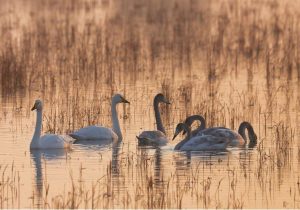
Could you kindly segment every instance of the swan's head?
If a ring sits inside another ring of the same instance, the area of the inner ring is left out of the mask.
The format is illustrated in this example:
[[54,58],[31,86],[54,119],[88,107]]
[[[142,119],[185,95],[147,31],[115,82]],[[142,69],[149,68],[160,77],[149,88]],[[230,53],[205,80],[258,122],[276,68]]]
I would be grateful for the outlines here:
[[156,95],[154,100],[160,102],[166,103],[167,104],[171,104],[167,98],[161,93],[160,93]]
[[43,104],[41,100],[37,99],[35,102],[34,106],[31,108],[31,111],[36,110],[34,109],[38,110],[42,110],[43,106]]
[[117,94],[113,96],[112,101],[114,103],[126,103],[130,104],[130,102],[125,99],[121,94]]
[[249,122],[245,121],[241,123],[239,128],[238,133],[241,134],[244,139],[246,139],[245,132],[246,127],[248,130],[248,136],[250,140],[250,142],[255,143],[256,145],[257,141],[257,135],[256,135],[252,126]]
[[182,131],[186,131],[187,130],[187,126],[183,123],[179,123],[176,127],[174,135],[172,139],[173,141],[177,136],[177,135],[181,133]]

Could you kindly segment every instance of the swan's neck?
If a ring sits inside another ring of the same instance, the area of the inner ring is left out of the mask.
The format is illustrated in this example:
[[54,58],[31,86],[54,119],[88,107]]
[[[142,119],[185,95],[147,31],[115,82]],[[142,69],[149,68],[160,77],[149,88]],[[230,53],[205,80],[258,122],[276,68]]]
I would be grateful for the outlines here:
[[165,130],[163,126],[160,113],[159,108],[159,101],[155,100],[154,101],[154,109],[156,121],[157,126],[157,130],[158,130],[164,133],[165,134],[166,134]]
[[200,125],[198,129],[201,130],[205,129],[206,127],[206,123],[204,118],[202,117],[200,118],[199,119],[201,124]]
[[192,132],[193,137],[195,135],[202,130],[206,128],[206,124],[205,120],[202,116],[198,116],[196,120],[200,121],[200,126],[196,129],[193,131]]
[[186,142],[190,140],[191,136],[191,132],[189,127],[187,126],[185,126],[184,129],[187,134],[185,138],[186,139],[184,139],[175,146],[175,150],[179,150]]
[[122,140],[122,135],[119,122],[116,108],[117,103],[116,102],[112,102],[111,109],[112,115],[113,131],[117,134],[118,138],[118,140]]
[[42,120],[42,110],[38,110],[36,111],[37,113],[36,124],[34,133],[30,146],[31,148],[35,148],[38,147],[39,143],[40,136],[41,136]]
[[242,122],[239,128],[238,133],[242,136],[246,143],[247,141],[246,132],[245,134],[246,129],[248,130],[248,134],[250,142],[252,142],[256,141],[253,137],[255,134],[253,128],[250,123],[246,122]]

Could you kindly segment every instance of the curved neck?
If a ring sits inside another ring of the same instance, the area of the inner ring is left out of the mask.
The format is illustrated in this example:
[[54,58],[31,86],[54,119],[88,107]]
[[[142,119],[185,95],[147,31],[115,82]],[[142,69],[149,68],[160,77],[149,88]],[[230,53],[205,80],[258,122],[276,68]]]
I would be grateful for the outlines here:
[[201,124],[200,125],[198,128],[200,130],[202,130],[206,128],[206,124],[205,120],[202,116],[198,116],[200,117],[199,120]]
[[36,124],[34,133],[31,143],[30,147],[33,148],[38,146],[40,137],[41,136],[42,120],[42,110],[38,110],[36,111],[37,113]]
[[113,130],[118,136],[118,139],[121,140],[122,140],[122,135],[119,122],[118,118],[117,113],[116,107],[117,103],[113,101],[111,107],[112,116]]
[[165,134],[166,134],[165,130],[163,126],[160,113],[159,108],[159,102],[156,97],[154,100],[154,109],[156,121],[157,126],[157,130],[158,130],[164,133]]
[[202,116],[198,115],[195,115],[188,117],[191,118],[186,120],[186,124],[190,127],[193,123],[194,121],[198,121],[200,122],[200,126],[194,130],[192,131],[191,132],[192,136],[196,135],[198,132],[206,128],[206,124],[205,120]]
[[191,134],[190,128],[188,126],[184,126],[184,129],[187,134],[185,138],[186,139],[184,139],[175,146],[175,150],[179,150],[186,142],[190,140]]
[[256,141],[256,139],[254,139],[255,134],[253,128],[250,123],[246,122],[242,122],[239,127],[238,132],[243,138],[245,141],[246,142],[247,142],[247,138],[245,132],[246,128],[248,130],[248,134],[250,142],[252,143]]

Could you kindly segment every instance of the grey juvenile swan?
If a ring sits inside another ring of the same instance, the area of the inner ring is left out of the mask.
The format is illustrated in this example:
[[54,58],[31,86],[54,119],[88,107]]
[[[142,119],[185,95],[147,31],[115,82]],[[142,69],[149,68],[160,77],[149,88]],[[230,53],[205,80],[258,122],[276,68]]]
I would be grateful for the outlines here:
[[185,138],[175,146],[174,150],[191,151],[201,151],[224,150],[226,149],[228,144],[230,143],[228,138],[222,137],[218,137],[210,135],[206,135],[196,136],[192,137],[191,134],[190,128],[184,123],[179,123],[176,128],[173,140],[175,139],[177,135],[183,131],[185,131],[187,134]]
[[197,136],[207,135],[211,135],[217,137],[222,137],[227,138],[231,141],[229,145],[233,146],[237,146],[244,145],[247,143],[247,139],[245,131],[248,130],[249,144],[249,146],[253,146],[257,144],[257,135],[256,135],[252,126],[249,122],[245,121],[241,123],[239,127],[238,132],[232,130],[228,128],[222,127],[215,127],[209,128],[202,130],[197,133]]
[[[188,117],[187,117],[185,121],[184,122],[190,129],[191,127],[191,126],[195,121],[199,121],[200,122],[200,126],[194,130],[191,131],[191,137],[195,136],[199,132],[202,130],[204,130],[206,127],[206,123],[204,117],[200,115],[192,115]],[[185,134],[185,131],[182,133]]]
[[165,130],[163,126],[159,110],[159,104],[161,103],[170,104],[170,103],[166,97],[162,94],[160,93],[156,95],[154,99],[154,109],[156,122],[157,126],[157,130],[149,131],[144,131],[138,136],[137,137],[139,145],[165,145],[168,141],[167,139]]

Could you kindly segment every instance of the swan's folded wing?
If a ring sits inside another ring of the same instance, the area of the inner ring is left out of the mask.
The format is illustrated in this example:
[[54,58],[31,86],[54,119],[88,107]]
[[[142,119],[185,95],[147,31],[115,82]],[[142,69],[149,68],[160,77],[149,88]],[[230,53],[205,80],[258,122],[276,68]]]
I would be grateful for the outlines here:
[[214,135],[203,135],[201,136],[196,136],[192,138],[182,146],[181,150],[197,151],[198,150],[215,150],[226,149],[227,145],[228,145],[229,141],[227,138],[212,136]]
[[165,145],[168,141],[165,135],[165,134],[160,131],[144,131],[138,136],[137,137],[139,146],[140,145]]
[[41,137],[39,142],[41,150],[42,149],[54,149],[65,148],[70,147],[74,140],[70,137],[66,136],[51,134],[47,134]]
[[234,131],[230,129],[222,127],[217,127],[215,128],[211,128],[200,131],[197,135],[200,136],[207,135],[211,135],[217,137],[221,137],[233,139],[234,138],[236,138],[240,135],[238,134]]
[[165,134],[160,131],[143,131],[139,136],[139,138],[143,138],[155,140],[156,139],[165,138]]
[[60,135],[60,136],[63,140],[64,142],[69,144],[73,144],[76,139],[72,138],[71,136],[65,135]]
[[94,126],[88,126],[80,129],[68,135],[78,140],[93,140],[110,139],[117,139],[118,137],[113,131],[111,128],[101,127],[103,126],[98,126],[92,125]]

